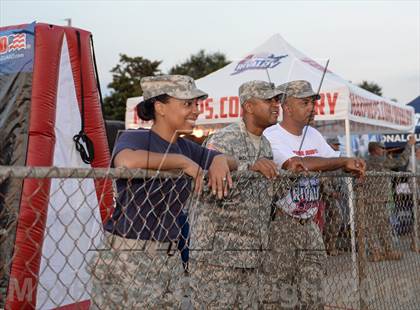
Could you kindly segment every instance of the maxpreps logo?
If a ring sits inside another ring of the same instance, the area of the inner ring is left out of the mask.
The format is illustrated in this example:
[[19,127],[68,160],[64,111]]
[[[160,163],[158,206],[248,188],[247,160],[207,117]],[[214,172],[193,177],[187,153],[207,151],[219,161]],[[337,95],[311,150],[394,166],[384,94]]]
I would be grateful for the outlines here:
[[24,33],[19,33],[17,34],[13,34],[6,36],[1,36],[0,39],[0,54],[4,54],[10,52],[28,48],[27,47],[26,40],[26,34]]
[[233,73],[230,75],[238,74],[247,70],[256,69],[270,69],[275,67],[281,63],[281,59],[288,57],[288,55],[281,55],[277,56],[273,54],[262,53],[260,54],[253,54],[249,55],[239,62],[235,68]]

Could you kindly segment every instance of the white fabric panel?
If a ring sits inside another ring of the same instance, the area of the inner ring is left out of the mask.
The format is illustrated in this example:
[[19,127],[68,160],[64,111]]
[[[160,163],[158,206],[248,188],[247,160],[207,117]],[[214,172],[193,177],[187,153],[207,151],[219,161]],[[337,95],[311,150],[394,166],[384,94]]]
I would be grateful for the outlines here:
[[[90,286],[89,275],[86,270],[86,264],[94,253],[88,250],[99,245],[103,236],[100,213],[93,179],[52,179],[47,220],[41,259],[40,278],[37,295],[37,309],[49,309],[89,299]],[[76,97],[74,80],[72,74],[68,48],[66,38],[64,37],[61,54],[58,85],[55,130],[56,141],[55,145],[53,165],[59,167],[91,167],[82,161],[73,141],[73,136],[79,132],[81,127],[81,118]]]
[[[237,96],[239,87],[242,83],[252,80],[261,80],[274,82],[277,86],[289,81],[303,79],[309,81],[316,92],[319,87],[324,67],[327,59],[314,60],[305,55],[285,41],[280,35],[276,34],[241,59],[235,59],[228,65],[221,69],[198,80],[197,86],[209,93],[209,97],[212,101],[209,108],[204,110],[197,120],[198,125],[235,122],[238,118],[230,117],[231,108],[229,102],[230,98]],[[414,125],[414,111],[405,105],[397,104],[391,101],[368,92],[360,88],[328,70],[325,76],[320,93],[322,97],[319,102],[318,113],[315,117],[315,121],[325,121],[344,120],[347,116],[352,120],[366,125],[367,132],[370,125],[386,127],[401,130],[410,131]],[[411,113],[413,117],[408,116],[402,121],[393,117],[391,113],[383,113],[383,109],[391,107]],[[357,109],[357,116],[352,115],[352,110],[359,101],[363,101],[363,107]],[[224,105],[224,112],[228,111],[228,117],[221,118],[221,110],[222,100]],[[350,93],[362,97],[356,101],[350,97]],[[213,108],[213,117],[209,117],[211,108]],[[248,68],[241,71],[244,67]],[[408,119],[409,124],[405,123]]]

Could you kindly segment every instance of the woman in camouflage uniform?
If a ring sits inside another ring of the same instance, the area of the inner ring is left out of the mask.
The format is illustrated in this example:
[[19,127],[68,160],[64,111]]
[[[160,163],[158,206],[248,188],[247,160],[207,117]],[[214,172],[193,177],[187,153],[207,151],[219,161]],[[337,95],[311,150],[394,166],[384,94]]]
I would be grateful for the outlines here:
[[209,150],[179,136],[180,134],[191,132],[198,116],[197,100],[208,95],[197,88],[192,78],[178,75],[143,77],[141,84],[144,100],[137,107],[139,117],[146,121],[153,120],[153,124],[150,130],[130,130],[122,133],[116,143],[112,164],[116,167],[138,168],[160,170],[181,169],[184,174],[175,178],[151,178],[117,179],[117,205],[109,220],[104,225],[106,240],[105,249],[98,252],[90,267],[94,279],[93,302],[96,307],[114,309],[118,308],[127,309],[172,309],[180,307],[183,291],[181,286],[184,270],[178,250],[180,242],[186,245],[185,235],[183,231],[187,216],[184,207],[191,193],[191,177],[194,178],[194,188],[197,193],[201,191],[202,183],[203,169],[209,169],[209,185],[217,192],[224,191],[223,182],[227,179],[231,185],[230,169],[236,169],[236,161],[215,151]]

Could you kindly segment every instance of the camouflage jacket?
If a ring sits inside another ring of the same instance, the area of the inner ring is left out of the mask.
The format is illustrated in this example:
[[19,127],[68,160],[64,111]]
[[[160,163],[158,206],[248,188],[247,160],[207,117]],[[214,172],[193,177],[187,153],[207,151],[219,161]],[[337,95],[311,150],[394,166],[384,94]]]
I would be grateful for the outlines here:
[[[389,201],[392,190],[391,178],[388,176],[368,176],[363,183],[356,188],[360,191],[360,196],[361,200],[369,204],[372,203],[385,203]],[[394,158],[386,156],[375,156],[369,155],[366,161],[367,171],[373,171],[390,172],[391,170],[405,166],[408,162],[411,151],[411,146],[407,144],[402,154],[398,158]]]
[[367,170],[374,171],[387,171],[405,166],[408,162],[411,154],[411,147],[408,143],[404,150],[398,158],[396,158],[385,156],[375,156],[369,155],[366,161]]
[[[262,175],[254,173],[248,173],[234,179],[234,187],[226,198],[219,200],[211,196],[201,200],[201,205],[197,209],[196,221],[192,231],[191,243],[192,247],[191,258],[214,265],[247,268],[255,268],[262,262],[261,250],[266,248],[268,240],[268,226],[270,219],[270,207],[273,196],[272,183]],[[206,142],[206,146],[232,156],[239,161],[239,171],[245,171],[259,158],[265,157],[272,159],[271,143],[262,135],[259,149],[255,149],[243,122],[236,124],[230,125],[212,135]]]

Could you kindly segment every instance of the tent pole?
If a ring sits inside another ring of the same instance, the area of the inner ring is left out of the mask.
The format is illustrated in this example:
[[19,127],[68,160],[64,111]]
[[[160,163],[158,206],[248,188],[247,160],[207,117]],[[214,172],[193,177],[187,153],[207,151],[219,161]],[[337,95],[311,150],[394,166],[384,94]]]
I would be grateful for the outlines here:
[[[348,189],[349,196],[348,194],[348,199],[350,215],[350,221],[351,243],[351,248],[353,268],[352,269],[353,275],[353,279],[355,279],[355,285],[354,290],[357,291],[359,287],[358,268],[357,264],[356,249],[355,221],[354,199],[354,195],[352,178],[348,177],[346,182]],[[347,116],[345,122],[346,147],[346,153],[348,157],[352,157],[352,152],[350,130],[350,122]]]
[[346,145],[346,155],[349,157],[353,156],[352,155],[351,141],[350,130],[350,123],[348,118],[346,118],[345,121],[345,127]]

